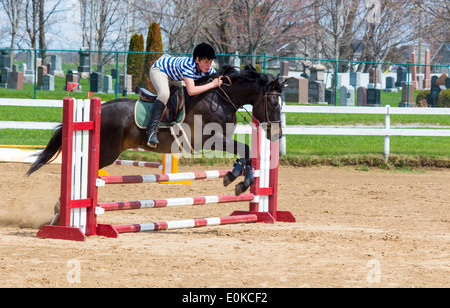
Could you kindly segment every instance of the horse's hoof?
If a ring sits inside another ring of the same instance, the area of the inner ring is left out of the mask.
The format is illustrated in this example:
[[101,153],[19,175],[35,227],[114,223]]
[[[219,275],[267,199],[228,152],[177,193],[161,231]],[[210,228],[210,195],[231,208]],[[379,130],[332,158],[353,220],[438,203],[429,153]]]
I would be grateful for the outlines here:
[[247,187],[243,184],[243,182],[240,183],[235,186],[235,195],[238,196],[243,193],[249,188]]
[[232,172],[229,171],[224,177],[223,179],[223,183],[225,187],[232,183],[236,178],[236,176],[234,176]]

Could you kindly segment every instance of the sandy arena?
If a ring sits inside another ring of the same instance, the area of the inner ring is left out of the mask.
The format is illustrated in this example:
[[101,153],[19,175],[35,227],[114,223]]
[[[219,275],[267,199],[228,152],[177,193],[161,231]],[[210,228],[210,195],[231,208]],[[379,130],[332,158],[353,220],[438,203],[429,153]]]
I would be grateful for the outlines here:
[[[118,239],[90,236],[85,243],[36,238],[38,228],[53,217],[53,207],[59,196],[60,165],[45,166],[28,179],[25,174],[30,165],[17,163],[0,163],[0,275],[3,287],[262,287],[450,287],[450,170],[401,172],[379,170],[359,171],[349,167],[280,168],[278,209],[293,212],[297,219],[296,223],[226,225],[148,233],[121,234]],[[194,181],[191,186],[151,184],[111,185],[99,189],[99,202],[227,194],[232,193],[234,187],[224,188],[220,180]],[[99,223],[123,224],[222,216],[226,216],[237,209],[248,210],[248,203],[221,204],[111,212],[100,216]],[[120,166],[111,166],[106,169],[111,175],[128,174],[148,174],[159,172],[154,169]],[[223,169],[229,166],[196,167],[180,167],[180,172]],[[73,273],[77,265],[80,270],[78,277]]]

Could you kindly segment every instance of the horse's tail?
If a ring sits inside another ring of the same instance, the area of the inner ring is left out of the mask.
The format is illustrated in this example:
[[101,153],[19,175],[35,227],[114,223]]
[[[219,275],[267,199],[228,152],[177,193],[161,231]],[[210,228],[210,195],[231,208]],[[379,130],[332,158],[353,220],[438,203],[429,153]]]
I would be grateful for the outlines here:
[[27,173],[28,177],[33,173],[38,170],[44,165],[48,163],[55,155],[61,151],[62,145],[62,123],[55,130],[53,135],[47,145],[45,149],[40,153],[36,155],[38,156],[35,162],[31,166]]

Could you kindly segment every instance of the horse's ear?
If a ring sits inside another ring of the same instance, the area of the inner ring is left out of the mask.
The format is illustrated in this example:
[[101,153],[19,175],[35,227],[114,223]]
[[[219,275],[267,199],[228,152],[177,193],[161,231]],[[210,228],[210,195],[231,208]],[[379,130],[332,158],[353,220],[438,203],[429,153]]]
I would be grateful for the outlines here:
[[275,78],[270,84],[270,90],[274,90],[277,91],[282,92],[286,86],[287,79],[283,80],[285,81],[280,82],[280,78]]

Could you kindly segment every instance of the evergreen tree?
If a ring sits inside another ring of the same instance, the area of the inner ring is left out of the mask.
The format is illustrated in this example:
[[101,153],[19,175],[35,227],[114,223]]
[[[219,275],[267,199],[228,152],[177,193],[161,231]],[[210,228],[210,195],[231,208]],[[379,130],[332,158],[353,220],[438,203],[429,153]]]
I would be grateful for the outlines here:
[[142,69],[144,62],[145,58],[145,54],[137,53],[132,52],[144,52],[144,39],[142,34],[136,34],[136,33],[131,36],[130,41],[129,52],[127,55],[127,73],[132,75],[132,89],[135,93],[140,82],[142,74]]
[[143,68],[141,82],[141,86],[156,94],[156,92],[150,80],[149,73],[151,67],[157,59],[161,57],[163,53],[163,47],[161,34],[161,30],[158,24],[154,22],[150,24],[147,38],[146,47],[146,52],[157,52],[157,54],[146,54]]

